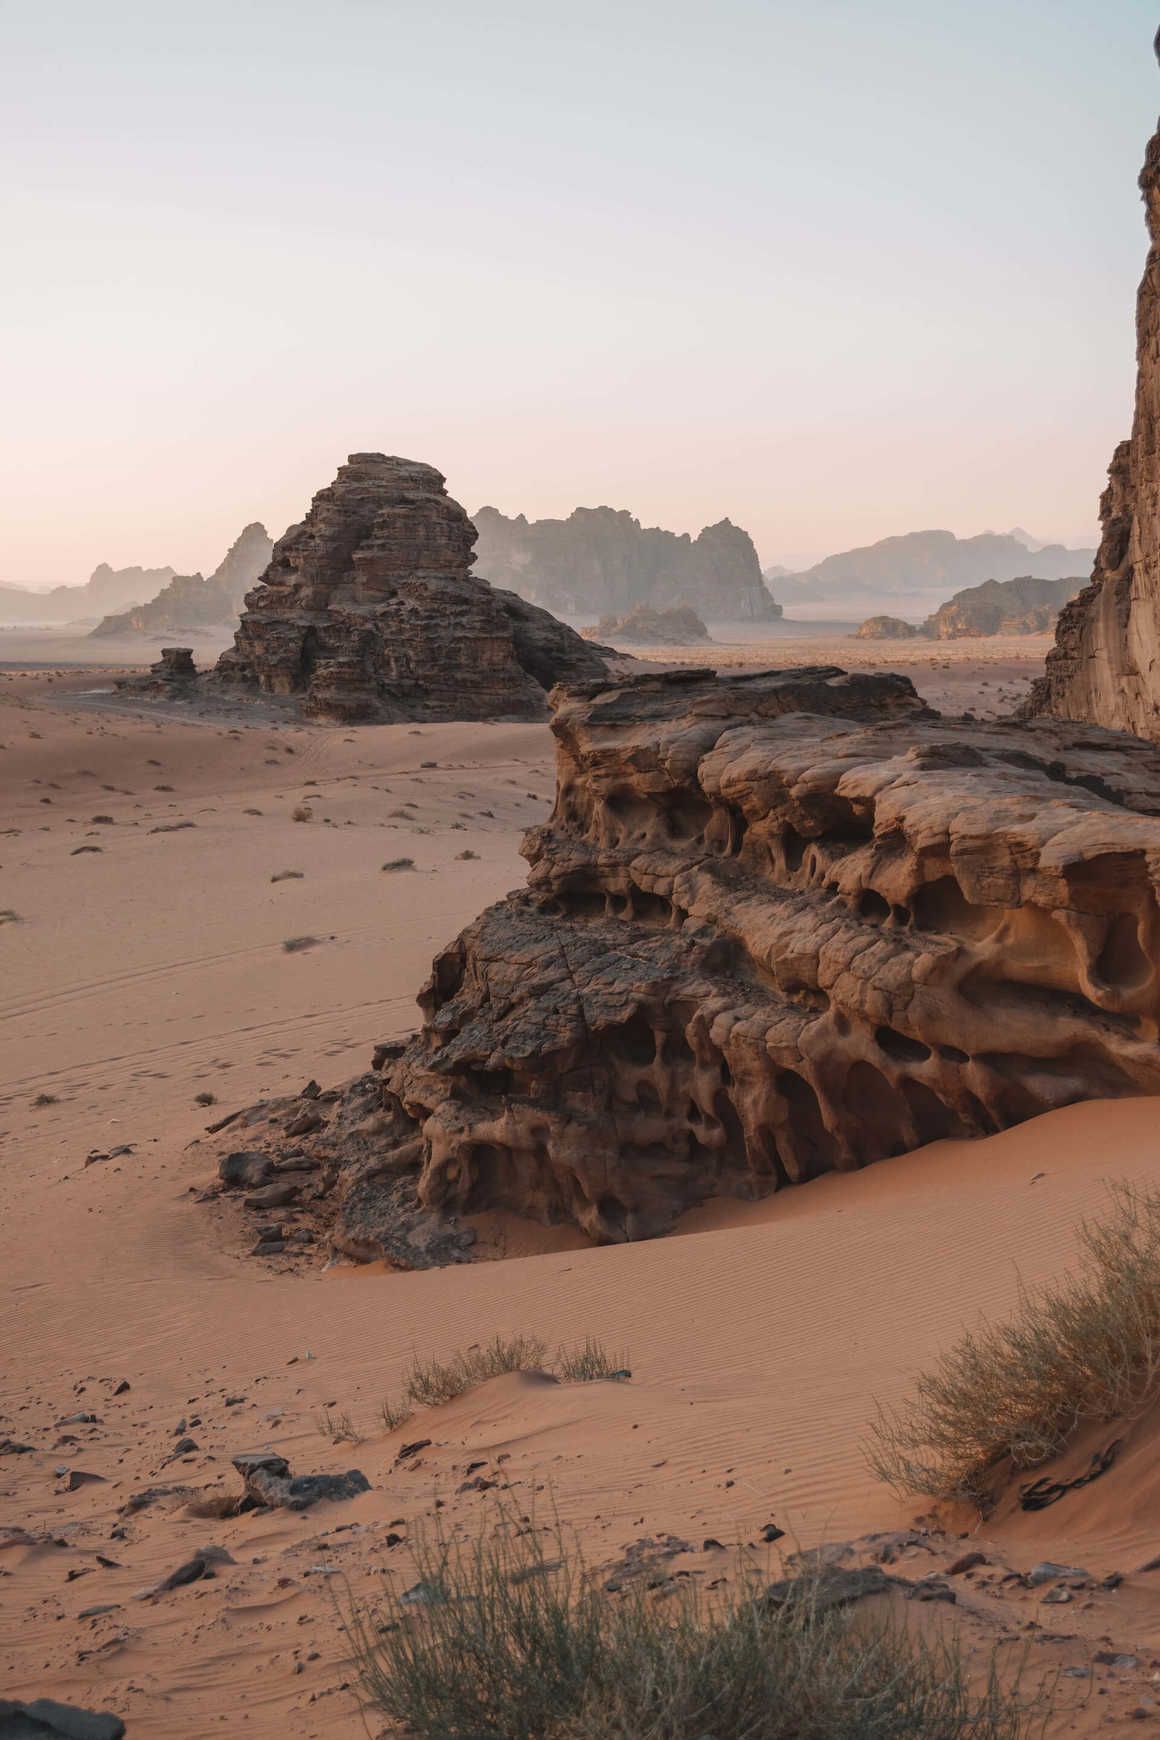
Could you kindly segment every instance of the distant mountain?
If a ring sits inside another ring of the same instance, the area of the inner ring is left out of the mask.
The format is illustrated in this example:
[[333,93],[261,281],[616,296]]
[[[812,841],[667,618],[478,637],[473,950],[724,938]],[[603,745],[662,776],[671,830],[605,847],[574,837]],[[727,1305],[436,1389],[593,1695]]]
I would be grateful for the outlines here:
[[946,530],[929,530],[885,538],[876,543],[830,556],[806,571],[776,580],[778,596],[785,605],[801,611],[813,604],[846,601],[893,600],[899,604],[910,597],[921,605],[988,580],[1006,581],[1028,575],[1045,580],[1065,579],[1090,570],[1095,551],[1048,544],[1034,551],[1012,534],[985,533],[963,540]]
[[493,507],[483,507],[473,516],[478,535],[475,571],[482,577],[560,615],[587,618],[606,615],[622,618],[641,604],[658,609],[688,606],[704,618],[774,621],[783,613],[763,582],[757,554],[749,534],[726,519],[704,529],[696,538],[657,528],[645,528],[628,512],[607,507],[578,508],[565,520],[529,521],[523,514],[509,519]]
[[101,615],[111,609],[123,608],[150,596],[172,579],[176,571],[171,567],[154,568],[130,567],[114,571],[107,563],[101,563],[94,570],[87,583],[77,586],[58,586],[44,593],[4,584],[0,601],[0,621],[10,624],[37,623],[61,624]]
[[106,615],[91,634],[96,637],[141,634],[163,635],[231,625],[240,614],[246,594],[269,565],[274,545],[262,524],[254,521],[243,530],[212,575],[173,575],[168,584],[146,604],[135,604],[128,612]]

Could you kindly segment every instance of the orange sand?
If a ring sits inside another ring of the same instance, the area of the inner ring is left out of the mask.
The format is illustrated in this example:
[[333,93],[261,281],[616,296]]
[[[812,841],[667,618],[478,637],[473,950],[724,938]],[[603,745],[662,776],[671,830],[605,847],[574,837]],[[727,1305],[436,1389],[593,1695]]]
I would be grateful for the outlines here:
[[[33,1444],[33,1454],[0,1456],[0,1696],[48,1695],[124,1713],[132,1740],[198,1740],[243,1722],[254,1737],[364,1734],[324,1567],[346,1571],[357,1594],[381,1590],[383,1565],[407,1579],[406,1547],[384,1548],[388,1525],[428,1514],[437,1486],[449,1521],[480,1520],[493,1496],[457,1492],[469,1461],[501,1468],[521,1509],[549,1490],[598,1564],[646,1533],[749,1542],[770,1518],[805,1545],[908,1524],[919,1511],[873,1481],[860,1451],[875,1401],[901,1397],[914,1370],[979,1314],[1007,1311],[1018,1289],[1067,1263],[1076,1219],[1099,1203],[1106,1176],[1160,1177],[1160,1102],[1075,1106],[983,1143],[949,1143],[752,1204],[713,1203],[690,1214],[672,1239],[591,1250],[576,1236],[485,1216],[485,1248],[507,1259],[412,1275],[334,1266],[292,1275],[244,1254],[234,1209],[192,1201],[212,1171],[199,1137],[209,1119],[261,1096],[355,1073],[375,1041],[408,1031],[432,950],[523,875],[519,834],[547,811],[552,750],[546,726],[227,729],[76,711],[56,683],[0,676],[0,907],[20,917],[0,927],[0,1255],[5,1325],[0,1434]],[[959,1595],[963,1623],[1014,1628],[1039,1661],[1085,1660],[1098,1637],[1140,1654],[1139,1671],[1075,1683],[1062,1732],[1088,1733],[1150,1696],[1151,1652],[1160,1649],[1160,1573],[1140,1574],[1114,1592],[1043,1610],[1038,1593]],[[1110,1474],[1047,1512],[995,1520],[985,1545],[1021,1569],[1044,1557],[1129,1573],[1160,1549],[1155,1428],[1142,1422]],[[507,1330],[538,1331],[554,1343],[596,1335],[628,1358],[632,1382],[571,1388],[505,1377],[388,1435],[377,1414],[414,1352],[439,1354]],[[374,1490],[351,1503],[212,1522],[163,1499],[113,1530],[126,1497],[153,1484],[237,1492],[230,1454],[268,1444],[288,1455],[296,1472],[361,1467]],[[148,1601],[133,1598],[211,1540],[235,1557],[218,1576]],[[363,1442],[334,1446],[318,1427],[323,1409],[350,1413]],[[181,1420],[199,1449],[166,1467]],[[418,1462],[394,1466],[402,1441],[432,1438]],[[57,1465],[103,1476],[69,1494]],[[282,939],[307,933],[324,940],[302,954],[284,954]],[[124,1142],[133,1153],[84,1166],[86,1155]],[[418,869],[385,877],[379,864],[404,854]],[[51,1540],[4,1546],[10,1525]],[[99,1415],[98,1425],[54,1425],[78,1410]],[[947,1557],[899,1567],[919,1575]],[[270,884],[287,867],[304,879]],[[289,819],[304,800],[314,820]]]

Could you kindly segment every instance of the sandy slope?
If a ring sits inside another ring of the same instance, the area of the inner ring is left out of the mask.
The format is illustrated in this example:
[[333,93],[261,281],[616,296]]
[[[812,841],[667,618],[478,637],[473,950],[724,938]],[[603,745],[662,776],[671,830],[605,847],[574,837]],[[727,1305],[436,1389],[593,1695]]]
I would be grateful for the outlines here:
[[[550,740],[543,726],[381,727],[353,732],[164,723],[74,711],[42,683],[0,678],[0,907],[20,915],[0,928],[0,1254],[5,1326],[0,1432],[33,1448],[0,1461],[0,1696],[48,1693],[126,1713],[130,1734],[196,1740],[244,1722],[254,1736],[363,1733],[331,1599],[339,1570],[358,1594],[382,1588],[384,1566],[408,1581],[406,1537],[441,1495],[444,1521],[474,1523],[499,1496],[523,1510],[553,1494],[596,1562],[614,1562],[635,1539],[673,1532],[699,1550],[675,1562],[706,1574],[731,1565],[701,1542],[747,1543],[772,1519],[805,1545],[908,1524],[917,1512],[872,1481],[859,1448],[876,1400],[900,1396],[911,1372],[979,1312],[1004,1312],[1017,1290],[1067,1261],[1076,1218],[1099,1201],[1106,1175],[1160,1176],[1160,1103],[1075,1107],[984,1143],[949,1143],[753,1205],[712,1204],[687,1216],[679,1236],[647,1245],[588,1250],[576,1236],[507,1225],[507,1260],[414,1275],[318,1266],[297,1275],[246,1255],[230,1210],[194,1203],[211,1170],[195,1093],[213,1091],[223,1109],[360,1068],[373,1041],[408,1030],[433,947],[523,876],[516,843],[550,793]],[[1084,1664],[1099,1638],[1139,1653],[1139,1667],[1070,1682],[1064,1731],[1089,1732],[1151,1697],[1152,1650],[1160,1648],[1160,1572],[1044,1609],[1037,1593],[963,1582],[959,1614],[978,1636],[1030,1639],[1039,1659]],[[995,1520],[987,1554],[1023,1570],[1044,1556],[1129,1573],[1160,1549],[1155,1431],[1144,1421],[1108,1476],[1044,1514]],[[377,1416],[413,1353],[445,1353],[495,1332],[520,1329],[565,1342],[593,1334],[626,1353],[631,1382],[567,1388],[509,1376],[389,1434]],[[153,1485],[236,1492],[230,1454],[270,1443],[300,1472],[360,1466],[374,1490],[349,1504],[223,1520],[189,1517],[178,1494],[120,1518],[127,1497]],[[218,1576],[146,1601],[133,1598],[209,1541],[235,1558]],[[349,1414],[362,1443],[334,1445],[319,1427],[324,1410]],[[946,1563],[961,1544],[939,1539],[903,1567],[909,1576]],[[473,1461],[500,1486],[459,1492]],[[69,1493],[58,1466],[103,1477]],[[169,1462],[182,1420],[198,1449]],[[86,1154],[126,1143],[133,1152],[85,1166]],[[287,955],[283,938],[318,935],[318,947]],[[416,871],[383,875],[381,862],[412,855]],[[432,1445],[399,1465],[401,1443],[423,1436]],[[4,1546],[11,1525],[34,1537]],[[78,1411],[99,1422],[57,1425]]]

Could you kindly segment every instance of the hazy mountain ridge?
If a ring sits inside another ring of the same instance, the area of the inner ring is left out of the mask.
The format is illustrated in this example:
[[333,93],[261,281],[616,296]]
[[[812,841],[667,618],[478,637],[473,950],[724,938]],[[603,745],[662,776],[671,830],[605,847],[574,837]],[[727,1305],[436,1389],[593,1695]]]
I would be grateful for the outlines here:
[[1013,535],[987,532],[962,540],[947,530],[934,529],[897,535],[827,557],[809,569],[790,576],[778,575],[773,583],[783,604],[799,609],[818,602],[869,597],[924,600],[932,594],[950,595],[989,580],[1002,582],[1027,577],[1060,581],[1090,571],[1096,551],[1049,544],[1034,550]]
[[230,624],[241,612],[247,591],[256,583],[269,564],[275,546],[261,522],[251,522],[239,535],[216,570],[207,579],[200,574],[174,576],[148,603],[135,603],[127,612],[106,615],[91,633],[98,636],[180,632]]
[[726,519],[703,529],[696,538],[659,528],[646,528],[629,512],[608,507],[576,508],[568,518],[530,521],[523,514],[511,518],[486,505],[473,516],[478,533],[475,572],[497,586],[510,589],[534,603],[564,616],[627,615],[640,604],[655,608],[689,606],[704,617],[762,621],[776,620],[783,613],[763,581],[758,556],[749,534]]
[[174,578],[176,570],[169,566],[150,568],[134,566],[116,570],[106,563],[100,563],[85,584],[74,586],[58,586],[43,592],[4,583],[0,617],[11,623],[65,623],[103,614],[112,609],[123,609],[150,597]]

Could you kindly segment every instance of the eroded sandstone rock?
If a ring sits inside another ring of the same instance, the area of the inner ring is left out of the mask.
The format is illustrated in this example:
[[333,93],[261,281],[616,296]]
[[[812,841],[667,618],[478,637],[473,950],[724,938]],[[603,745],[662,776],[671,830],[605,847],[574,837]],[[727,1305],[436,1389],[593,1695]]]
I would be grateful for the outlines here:
[[441,474],[428,465],[375,453],[353,454],[332,485],[318,493],[305,520],[280,539],[260,583],[248,596],[233,648],[222,655],[209,686],[243,686],[275,696],[296,697],[307,716],[336,721],[428,719],[540,718],[546,714],[545,691],[562,679],[592,678],[605,673],[604,653],[543,611],[471,574],[475,529],[461,506],[447,494]]
[[676,607],[660,610],[642,604],[625,616],[605,615],[594,628],[582,630],[586,638],[600,637],[608,640],[632,643],[672,645],[706,643],[710,638],[706,625],[693,609],[686,607]]

